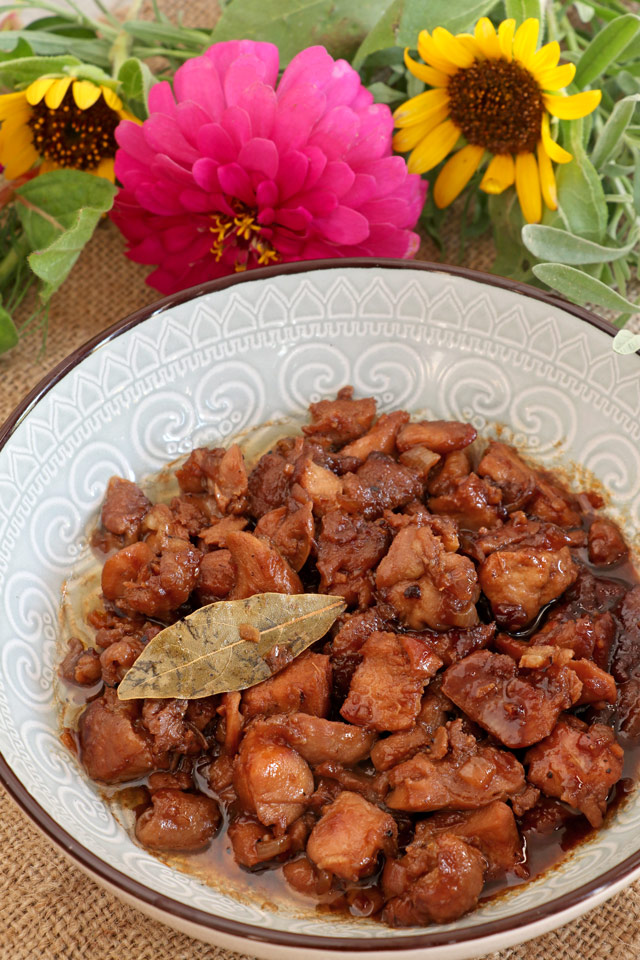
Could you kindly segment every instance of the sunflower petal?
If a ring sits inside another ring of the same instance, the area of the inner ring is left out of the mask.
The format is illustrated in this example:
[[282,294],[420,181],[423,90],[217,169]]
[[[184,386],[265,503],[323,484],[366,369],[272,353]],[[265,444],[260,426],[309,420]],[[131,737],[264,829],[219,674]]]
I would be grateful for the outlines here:
[[571,63],[567,63],[562,65],[538,71],[535,76],[536,81],[543,90],[549,90],[553,91],[562,89],[568,86],[573,81],[576,71],[575,65]]
[[555,175],[551,161],[544,148],[542,141],[537,144],[537,153],[540,184],[543,200],[548,209],[553,210],[557,210],[557,193]]
[[110,109],[117,112],[123,109],[123,101],[108,87],[101,85],[100,88],[104,101]]
[[472,55],[475,60],[480,60],[485,59],[485,57],[475,38],[475,36],[469,33],[461,33],[456,35],[456,38],[463,47]]
[[72,90],[75,103],[78,108],[82,110],[86,110],[97,102],[101,94],[101,90],[100,86],[85,80],[76,80],[73,84]]
[[543,95],[543,101],[546,108],[552,115],[562,119],[575,119],[583,117],[594,111],[600,102],[602,94],[600,90],[589,90],[570,96]]
[[49,158],[45,158],[42,162],[40,166],[40,174],[48,173],[56,170],[63,169],[61,165],[57,162]]
[[448,82],[448,76],[430,66],[418,63],[409,54],[407,47],[404,54],[404,61],[407,68],[414,76],[433,87],[445,87]]
[[538,71],[557,66],[561,52],[560,44],[556,41],[552,41],[542,46],[533,56],[530,63],[530,70],[535,76]]
[[54,81],[46,92],[45,97],[45,103],[48,108],[55,110],[60,106],[64,97],[72,82],[72,77],[66,77],[54,80]]
[[540,182],[537,162],[533,153],[522,153],[515,156],[515,183],[520,206],[525,219],[530,223],[538,223],[541,218],[541,203]]
[[513,56],[515,60],[519,62],[526,68],[528,68],[535,53],[539,32],[539,22],[537,18],[527,18],[516,31],[513,46]]
[[480,185],[480,189],[489,194],[500,194],[514,183],[515,179],[515,166],[513,158],[511,154],[501,154],[493,157],[488,166]]
[[437,88],[422,93],[401,104],[396,110],[393,115],[397,127],[411,126],[424,120],[449,102],[449,97],[445,90]]
[[410,151],[430,132],[440,124],[448,117],[449,111],[448,105],[445,105],[438,111],[434,113],[426,120],[419,124],[401,128],[394,134],[393,141],[393,148],[396,152],[403,153]]
[[545,151],[554,162],[562,164],[570,162],[573,158],[572,154],[567,151],[553,140],[550,132],[549,115],[545,112],[543,115],[541,127],[541,138]]
[[435,182],[433,194],[436,206],[441,209],[451,204],[465,187],[477,169],[484,153],[484,147],[468,144],[451,156],[440,172]]
[[115,182],[114,163],[115,162],[113,157],[110,157],[102,159],[96,168],[86,171],[92,174],[109,180],[113,183]]
[[477,23],[475,27],[475,40],[481,51],[488,59],[500,59],[502,55],[499,39],[495,29],[488,17],[482,17]]
[[34,106],[40,102],[48,91],[50,87],[54,84],[56,78],[46,77],[42,77],[31,83],[27,88],[25,92],[26,99],[30,106]]
[[26,173],[38,160],[38,154],[32,142],[28,129],[23,135],[13,136],[6,141],[7,149],[3,149],[0,155],[0,162],[4,163],[3,177],[7,180],[14,180]]
[[452,34],[444,28],[439,26],[434,29],[432,34],[432,38],[440,55],[452,63],[457,67],[462,69],[470,67],[474,61],[474,55]]
[[450,76],[457,72],[457,66],[440,53],[432,37],[427,30],[422,30],[418,37],[418,52],[421,58],[428,64],[432,66],[438,71]]
[[408,161],[408,168],[410,173],[423,173],[431,169],[443,160],[448,153],[452,150],[460,135],[460,131],[450,119],[446,119],[442,123],[432,130],[419,142],[410,155]]
[[510,18],[501,22],[498,29],[498,38],[502,56],[507,62],[511,62],[513,57],[513,40],[515,31],[516,23],[515,19]]
[[12,116],[30,116],[31,110],[26,100],[24,90],[22,92],[0,95],[0,120],[5,120]]

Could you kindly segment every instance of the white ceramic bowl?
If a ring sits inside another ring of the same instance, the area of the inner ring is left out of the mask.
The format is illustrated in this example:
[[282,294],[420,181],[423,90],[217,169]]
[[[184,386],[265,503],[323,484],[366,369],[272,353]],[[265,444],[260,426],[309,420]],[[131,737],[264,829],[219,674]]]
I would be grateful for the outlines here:
[[110,329],[66,360],[19,406],[0,432],[0,655],[0,776],[17,803],[79,866],[119,896],[160,920],[212,943],[269,958],[325,957],[346,951],[377,959],[396,951],[406,958],[461,960],[522,941],[569,920],[596,905],[640,875],[640,803],[632,797],[594,841],[579,848],[561,868],[447,926],[394,931],[376,922],[301,915],[282,906],[276,912],[230,897],[158,861],[129,838],[73,758],[60,743],[53,691],[60,585],[87,548],[82,532],[98,510],[110,474],[140,479],[196,445],[219,444],[245,427],[281,416],[302,414],[307,405],[351,382],[359,395],[376,395],[380,411],[400,407],[434,416],[469,420],[484,434],[500,423],[515,442],[546,463],[577,462],[604,482],[630,537],[640,530],[640,357],[614,355],[607,323],[528,287],[464,270],[400,262],[324,261],[228,278],[158,303]]

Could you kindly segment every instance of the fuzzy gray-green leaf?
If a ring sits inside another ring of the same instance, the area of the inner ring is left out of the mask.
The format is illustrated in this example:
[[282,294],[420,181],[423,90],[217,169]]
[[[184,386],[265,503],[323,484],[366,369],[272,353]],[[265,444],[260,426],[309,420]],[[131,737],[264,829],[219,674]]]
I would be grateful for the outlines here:
[[625,311],[637,312],[639,307],[617,293],[604,283],[597,279],[574,267],[562,264],[552,263],[540,263],[533,266],[533,272],[538,279],[571,301],[583,305],[590,303],[618,312]]
[[637,239],[636,234],[631,242],[619,248],[609,247],[590,241],[559,228],[537,224],[526,224],[522,230],[522,240],[529,251],[540,260],[547,260],[576,265],[618,260],[628,255],[635,246]]
[[267,679],[283,665],[275,663],[274,648],[285,651],[285,664],[323,637],[346,606],[341,598],[316,594],[291,595],[275,593],[266,593],[235,601],[223,601],[203,607],[159,633],[150,642],[118,687],[120,699],[177,697],[183,699],[196,699],[218,693],[243,690]]

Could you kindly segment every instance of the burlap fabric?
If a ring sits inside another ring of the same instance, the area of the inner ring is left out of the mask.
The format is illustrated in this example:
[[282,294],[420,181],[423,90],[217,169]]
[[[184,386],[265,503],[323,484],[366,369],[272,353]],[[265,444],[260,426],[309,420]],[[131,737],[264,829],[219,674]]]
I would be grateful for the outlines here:
[[[64,859],[0,790],[0,960],[233,960],[237,955],[190,940],[116,900]],[[25,393],[51,368],[84,341],[117,320],[155,299],[153,291],[144,284],[145,270],[124,259],[120,237],[110,223],[103,223],[80,259],[70,279],[53,301],[46,352],[38,357],[38,334],[26,337],[8,357],[0,358],[0,420],[5,418]],[[493,955],[493,960],[634,960],[640,956],[640,882],[584,918],[528,944]],[[215,4],[206,0],[168,0],[162,6],[171,14],[183,12],[187,21],[200,24],[215,17]],[[487,270],[492,256],[490,243],[484,242],[470,247],[463,263],[468,266]],[[437,252],[429,241],[422,243],[420,259],[438,259]],[[447,254],[453,260],[453,243]]]

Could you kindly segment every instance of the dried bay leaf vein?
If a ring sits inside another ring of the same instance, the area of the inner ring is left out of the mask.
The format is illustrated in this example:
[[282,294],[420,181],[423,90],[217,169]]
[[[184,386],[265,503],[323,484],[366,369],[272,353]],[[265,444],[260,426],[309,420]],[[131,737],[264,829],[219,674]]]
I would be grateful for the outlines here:
[[[268,663],[265,658],[279,643],[285,647],[288,663],[325,634],[346,606],[343,599],[316,594],[291,595],[268,593],[237,601],[222,601],[202,608],[158,634],[145,648],[118,688],[119,699],[172,697],[194,699],[217,693],[245,689],[277,673],[278,666]],[[246,639],[241,633],[254,627],[258,637]]]

